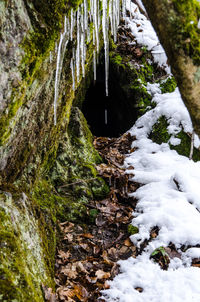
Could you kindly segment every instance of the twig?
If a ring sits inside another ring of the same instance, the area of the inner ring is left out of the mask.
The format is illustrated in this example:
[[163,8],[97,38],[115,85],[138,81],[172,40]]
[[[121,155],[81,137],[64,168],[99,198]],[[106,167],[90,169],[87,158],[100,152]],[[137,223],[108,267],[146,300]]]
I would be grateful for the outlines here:
[[194,130],[192,133],[191,141],[191,145],[189,159],[191,160],[193,156],[194,146]]
[[97,178],[91,178],[87,180],[80,179],[80,180],[69,184],[65,184],[61,186],[58,187],[60,188],[67,187],[73,185],[81,183],[81,182],[86,183],[91,182],[89,181],[93,180]]

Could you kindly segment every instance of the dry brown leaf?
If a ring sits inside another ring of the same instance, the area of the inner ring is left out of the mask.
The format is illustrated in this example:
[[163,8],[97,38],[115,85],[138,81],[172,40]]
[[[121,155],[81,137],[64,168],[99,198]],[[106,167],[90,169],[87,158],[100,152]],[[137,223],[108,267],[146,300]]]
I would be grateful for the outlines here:
[[200,267],[200,263],[195,263],[191,265],[194,267]]
[[87,275],[86,278],[87,281],[92,284],[96,283],[97,279],[97,277],[91,277]]
[[110,287],[110,283],[109,285],[108,281],[105,281],[104,285],[104,289],[109,289]]
[[115,263],[111,270],[111,277],[114,278],[118,273],[119,275],[119,265],[116,263]]
[[83,243],[78,244],[85,250],[88,252],[90,251],[90,248],[88,244],[84,243]]
[[69,222],[68,225],[67,225],[64,227],[63,232],[68,233],[73,231],[74,225],[74,224]]
[[102,254],[102,256],[104,260],[105,263],[109,265],[113,265],[114,264],[113,261],[112,261],[108,258],[108,254],[106,250],[104,250]]
[[129,238],[124,241],[124,245],[128,247],[132,246],[133,244],[130,240]]
[[89,294],[85,287],[81,286],[80,284],[76,284],[74,287],[74,291],[76,295],[79,300],[84,302],[87,301]]
[[57,291],[59,297],[61,301],[66,301],[66,297],[68,302],[68,299],[69,301],[73,301],[75,300],[69,300],[69,299],[73,298],[75,295],[74,291],[73,290],[63,286],[63,287],[58,288]]
[[71,255],[71,253],[69,251],[65,252],[61,250],[59,250],[58,253],[58,257],[64,260],[68,259]]
[[80,235],[83,237],[88,239],[92,239],[95,237],[91,234],[89,233],[85,233]]
[[97,270],[95,274],[97,277],[97,279],[106,279],[110,278],[111,274],[109,272],[105,272],[102,270],[98,270],[98,272]]
[[76,265],[74,264],[69,263],[67,266],[63,266],[60,272],[66,276],[71,279],[75,279],[76,278],[78,274],[76,270]]
[[143,293],[143,288],[139,287],[137,287],[134,289],[141,293],[142,291]]
[[82,262],[80,261],[79,261],[76,263],[77,267],[78,270],[87,274],[88,274],[88,272],[85,268]]
[[52,292],[52,288],[48,288],[48,287],[42,284],[42,288],[44,293],[45,300],[49,302],[56,302],[56,294]]
[[64,236],[64,240],[68,240],[69,244],[70,243],[73,241],[73,235],[70,233],[69,233]]
[[93,252],[96,256],[97,255],[100,253],[101,249],[100,247],[95,245],[93,248]]

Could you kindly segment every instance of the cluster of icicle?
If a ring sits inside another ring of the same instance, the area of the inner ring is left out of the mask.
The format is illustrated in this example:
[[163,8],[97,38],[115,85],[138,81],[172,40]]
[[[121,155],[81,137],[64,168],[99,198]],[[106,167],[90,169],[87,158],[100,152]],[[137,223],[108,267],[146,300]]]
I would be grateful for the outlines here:
[[[126,0],[121,1],[119,0],[84,0],[82,4],[78,7],[77,11],[71,10],[71,13],[69,17],[65,16],[64,25],[64,29],[60,36],[59,46],[56,45],[57,59],[54,100],[54,123],[56,126],[57,120],[57,104],[59,93],[59,85],[62,69],[64,57],[67,46],[70,40],[73,44],[71,62],[70,64],[72,77],[72,87],[75,92],[76,86],[80,80],[80,75],[85,78],[85,68],[87,45],[89,43],[93,40],[94,49],[93,56],[94,82],[96,79],[96,72],[97,60],[99,53],[99,34],[102,26],[104,44],[105,58],[105,86],[106,96],[108,96],[109,59],[109,26],[115,42],[117,41],[117,31],[120,20],[120,17],[125,18],[126,6]],[[50,60],[52,60],[52,56],[50,53]],[[75,35],[77,39],[73,39]]]

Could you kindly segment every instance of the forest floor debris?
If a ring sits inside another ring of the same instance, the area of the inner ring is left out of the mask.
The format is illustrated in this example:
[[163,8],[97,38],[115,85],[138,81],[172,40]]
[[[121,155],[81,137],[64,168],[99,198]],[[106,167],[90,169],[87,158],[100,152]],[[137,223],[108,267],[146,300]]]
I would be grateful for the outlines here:
[[[137,250],[129,238],[131,231],[129,225],[132,219],[132,215],[135,205],[135,198],[128,198],[128,193],[134,192],[138,188],[138,184],[129,183],[129,179],[130,175],[126,175],[122,165],[126,154],[130,151],[133,139],[129,134],[125,134],[119,138],[105,138],[103,137],[95,138],[94,145],[106,162],[98,166],[97,169],[100,175],[106,179],[110,185],[110,194],[106,199],[98,201],[91,201],[88,205],[88,217],[90,217],[89,223],[80,225],[69,222],[63,222],[59,224],[60,229],[63,236],[57,253],[56,266],[57,301],[98,301],[105,301],[102,299],[97,299],[101,296],[100,291],[109,287],[107,280],[112,279],[118,274],[118,266],[117,261],[136,256]],[[51,297],[48,290],[45,297]]]

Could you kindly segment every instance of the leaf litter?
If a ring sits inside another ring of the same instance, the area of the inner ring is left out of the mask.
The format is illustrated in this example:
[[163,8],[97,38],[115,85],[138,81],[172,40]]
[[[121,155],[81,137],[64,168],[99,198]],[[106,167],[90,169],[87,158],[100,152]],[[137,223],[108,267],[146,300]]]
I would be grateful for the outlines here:
[[[135,199],[127,194],[135,192],[139,185],[128,181],[132,174],[126,174],[123,165],[125,156],[131,149],[131,145],[134,138],[129,134],[125,134],[119,138],[111,138],[99,137],[94,139],[94,145],[104,160],[104,163],[97,166],[98,173],[106,180],[110,187],[110,191],[109,195],[106,199],[98,201],[94,200],[88,204],[88,216],[93,217],[93,223],[83,224],[75,224],[68,221],[59,223],[59,227],[61,232],[61,241],[58,248],[55,267],[56,271],[55,281],[57,286],[56,291],[56,301],[102,301],[100,290],[109,288],[108,280],[112,280],[119,272],[119,267],[117,261],[137,256],[137,249],[129,239],[128,225],[132,222],[132,216],[136,203]],[[51,297],[51,289],[47,289],[45,297],[46,301],[53,301]]]

